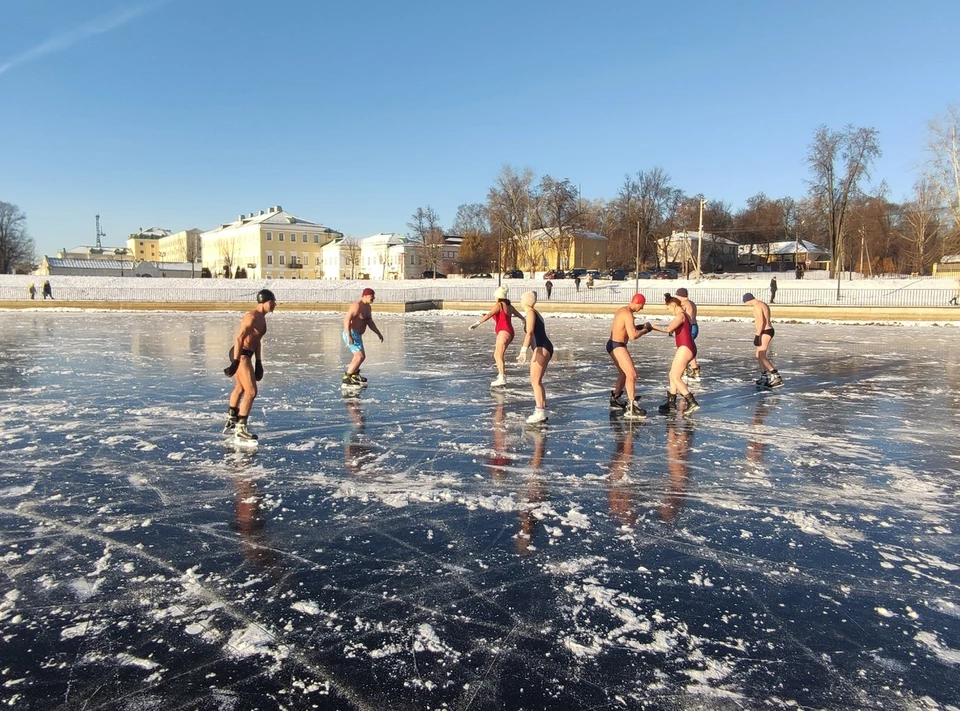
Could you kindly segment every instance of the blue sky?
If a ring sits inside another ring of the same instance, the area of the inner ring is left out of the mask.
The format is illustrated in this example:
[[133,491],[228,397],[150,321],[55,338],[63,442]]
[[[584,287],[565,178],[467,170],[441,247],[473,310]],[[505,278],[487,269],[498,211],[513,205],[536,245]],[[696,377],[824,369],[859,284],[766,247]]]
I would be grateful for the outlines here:
[[481,202],[504,163],[575,182],[586,198],[614,197],[626,174],[662,166],[678,188],[739,207],[753,194],[802,197],[808,172],[803,160],[818,125],[877,127],[884,155],[874,169],[874,181],[886,180],[893,200],[906,198],[922,164],[927,121],[960,100],[955,48],[960,6],[957,0],[906,2],[691,2],[674,4],[633,2],[361,2],[214,0],[3,0],[0,27],[0,137],[0,199],[23,208],[40,254],[94,241],[96,213],[112,246],[140,227],[207,228],[273,205],[360,238],[381,231],[404,232],[416,207],[431,204],[448,226],[462,203]]

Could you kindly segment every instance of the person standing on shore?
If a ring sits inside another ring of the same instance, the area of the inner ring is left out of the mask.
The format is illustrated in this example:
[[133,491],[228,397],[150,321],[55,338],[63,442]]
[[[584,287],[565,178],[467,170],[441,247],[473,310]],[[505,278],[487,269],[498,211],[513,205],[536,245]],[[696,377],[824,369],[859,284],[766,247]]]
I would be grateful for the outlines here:
[[[691,336],[695,342],[699,333],[699,328],[697,318],[697,307],[695,303],[689,299],[688,290],[682,287],[676,290],[676,296],[679,300],[682,308],[689,318],[691,323]],[[694,356],[684,374],[689,381],[699,382],[701,379],[701,373],[696,354]]]
[[[634,320],[634,315],[643,309],[646,300],[642,294],[635,294],[629,305],[619,308],[615,313],[610,337],[606,345],[606,350],[613,360],[618,372],[614,390],[610,393],[610,406],[624,409],[624,417],[631,419],[640,419],[646,416],[646,411],[639,406],[635,392],[637,374],[633,360],[627,348],[628,341],[637,339],[654,328],[648,323],[638,328]],[[626,389],[626,400],[621,399]]]
[[745,293],[742,298],[744,304],[752,307],[755,321],[755,335],[753,343],[756,348],[755,354],[761,370],[761,377],[756,381],[757,385],[773,388],[783,386],[783,381],[779,373],[767,356],[771,341],[775,334],[769,306],[755,297],[752,293]]
[[378,336],[381,343],[385,340],[373,320],[371,305],[375,298],[375,291],[370,288],[365,288],[359,301],[352,304],[346,313],[343,322],[343,340],[352,354],[352,359],[346,370],[342,380],[343,384],[359,386],[366,382],[366,378],[360,375],[359,370],[366,357],[362,337],[368,328]]
[[770,302],[771,304],[775,303],[775,299],[778,288],[777,280],[775,276],[771,278],[770,286],[770,290],[771,298]]
[[[228,418],[224,428],[224,433],[233,432],[238,440],[257,440],[258,436],[247,429],[248,418],[258,391],[257,382],[263,378],[264,371],[262,361],[262,341],[267,329],[265,316],[276,309],[276,298],[272,291],[265,289],[257,293],[257,306],[243,317],[239,329],[229,353],[232,362],[224,371],[225,375],[235,378],[235,386],[229,397],[228,410]],[[255,355],[256,365],[252,364]]]
[[548,280],[545,283],[545,288],[547,295],[547,299],[550,300],[553,287],[553,285],[552,281]]
[[688,364],[696,355],[697,350],[691,335],[691,324],[689,318],[682,308],[679,300],[675,297],[667,297],[666,302],[667,309],[673,318],[666,328],[652,326],[654,330],[674,335],[677,349],[669,373],[669,384],[666,402],[658,408],[660,414],[667,414],[677,410],[677,398],[678,392],[686,402],[686,407],[682,414],[688,415],[700,408],[696,400],[683,381],[682,376]]
[[535,409],[533,414],[526,420],[528,424],[535,424],[547,421],[546,400],[543,378],[554,352],[553,344],[546,335],[544,322],[542,317],[535,308],[537,297],[535,292],[531,291],[522,294],[521,301],[526,310],[525,320],[526,324],[524,341],[517,361],[523,365],[527,358],[527,347],[532,348],[533,352],[530,365],[530,380],[535,400]]
[[36,288],[33,282],[30,282],[28,288],[28,292],[30,300],[35,300]]
[[45,280],[42,286],[42,292],[43,300],[45,300],[49,297],[53,301],[52,290],[49,280]]
[[487,314],[470,326],[470,330],[474,330],[489,319],[494,319],[496,342],[494,356],[495,363],[499,373],[498,378],[491,382],[491,387],[500,387],[505,386],[505,351],[514,338],[515,334],[512,322],[513,317],[523,319],[523,315],[513,306],[507,296],[508,288],[505,284],[495,290],[494,294],[496,303]]

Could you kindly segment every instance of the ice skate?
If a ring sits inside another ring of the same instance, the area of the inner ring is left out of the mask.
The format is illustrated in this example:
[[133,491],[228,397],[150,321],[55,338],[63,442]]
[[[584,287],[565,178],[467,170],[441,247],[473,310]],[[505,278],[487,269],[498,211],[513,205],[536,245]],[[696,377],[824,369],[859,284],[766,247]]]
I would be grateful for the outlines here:
[[627,406],[626,394],[623,392],[618,396],[614,396],[614,391],[610,391],[610,407],[613,408],[625,409]]
[[249,432],[245,423],[238,423],[236,425],[234,430],[236,439],[244,441],[253,441],[258,440],[258,436],[256,434]]
[[359,370],[353,375],[362,383],[367,383],[367,378],[361,375]]
[[537,424],[545,422],[549,419],[546,410],[543,408],[535,408],[534,412],[526,420],[527,424]]
[[667,401],[658,408],[659,413],[664,415],[677,411],[677,395],[669,393],[667,395]]
[[693,368],[688,367],[684,374],[686,380],[690,382],[701,382],[701,372],[699,367]]
[[225,423],[223,429],[223,434],[229,434],[233,433],[236,427],[237,421],[231,418],[228,418]]
[[497,378],[490,383],[490,387],[494,388],[499,387],[503,387],[507,384],[505,378],[503,375],[499,375]]
[[761,386],[767,386],[769,383],[769,373],[765,370],[761,375],[759,379],[756,380],[756,385]]
[[686,407],[683,412],[684,416],[691,414],[696,411],[700,409],[700,405],[696,400],[692,393],[683,396],[686,402]]
[[775,388],[783,386],[784,382],[781,376],[777,371],[773,371],[770,375],[765,385],[770,388]]
[[647,414],[646,410],[640,407],[638,402],[635,400],[625,408],[624,418],[632,420],[646,418]]

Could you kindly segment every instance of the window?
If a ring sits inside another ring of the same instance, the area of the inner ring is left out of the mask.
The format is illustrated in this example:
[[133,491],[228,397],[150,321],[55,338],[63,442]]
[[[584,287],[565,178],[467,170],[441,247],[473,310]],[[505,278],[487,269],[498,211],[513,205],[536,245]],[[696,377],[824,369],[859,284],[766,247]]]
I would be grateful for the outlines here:
[[283,242],[284,240],[284,233],[278,233],[278,241]]
[[271,253],[267,253],[266,257],[266,261],[267,265],[272,266],[273,264],[273,254]]
[[308,241],[308,235],[306,234],[302,234],[301,236],[301,240],[303,243],[307,243]]
[[272,232],[266,232],[266,241],[272,241]]
[[290,236],[290,241],[295,243],[297,241],[297,237],[296,233],[291,233]]
[[315,266],[320,266],[321,264],[321,259],[319,255],[315,257]]
[[[297,264],[297,256],[296,254],[292,254],[290,258],[290,265],[293,266]],[[295,237],[295,235],[292,236]]]
[[280,265],[284,265],[285,263],[285,256],[282,252],[279,256],[279,263]]
[[313,236],[313,240],[314,244],[319,244],[319,236],[320,235],[316,234]]

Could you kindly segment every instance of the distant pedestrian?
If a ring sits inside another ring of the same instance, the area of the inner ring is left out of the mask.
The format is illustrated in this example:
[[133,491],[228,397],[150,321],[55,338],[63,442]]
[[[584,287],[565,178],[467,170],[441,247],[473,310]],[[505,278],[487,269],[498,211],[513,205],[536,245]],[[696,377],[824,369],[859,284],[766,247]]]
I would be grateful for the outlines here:
[[574,280],[576,292],[579,293],[580,289],[581,280],[580,276],[576,276]]
[[775,303],[775,299],[778,287],[776,277],[772,277],[770,284],[770,292],[771,296],[770,301],[771,304]]
[[795,278],[798,280],[802,279],[802,269],[801,267],[798,263],[795,269]]
[[957,300],[960,300],[960,277],[957,277],[954,288],[954,294],[953,298],[949,302],[950,305],[960,305]]
[[28,287],[28,291],[30,299],[33,300],[35,299],[36,289],[35,285],[32,281]]
[[593,289],[594,287],[594,277],[592,273],[587,275],[587,280],[586,285],[588,289]]
[[43,298],[45,301],[48,297],[53,301],[52,290],[49,280],[45,280],[42,286],[42,292]]
[[547,299],[550,300],[551,298],[551,293],[553,288],[553,284],[551,280],[547,280],[545,284],[546,293],[547,295]]

